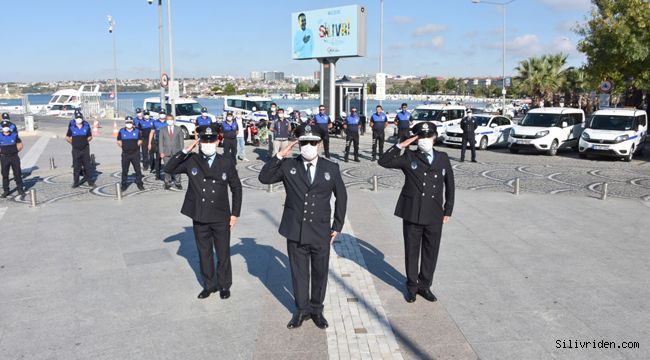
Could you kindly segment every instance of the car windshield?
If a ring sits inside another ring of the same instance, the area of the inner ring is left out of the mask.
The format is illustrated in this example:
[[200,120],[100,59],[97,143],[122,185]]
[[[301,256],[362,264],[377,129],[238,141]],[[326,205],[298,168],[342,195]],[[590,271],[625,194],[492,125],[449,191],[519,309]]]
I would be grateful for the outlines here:
[[522,126],[539,127],[549,127],[556,126],[560,118],[560,114],[538,113],[528,113],[522,121],[520,125]]
[[54,110],[61,110],[63,109],[63,105],[54,105],[49,109]]
[[252,101],[252,105],[256,108],[256,111],[266,111],[270,110],[271,105],[271,101]]
[[487,126],[490,120],[490,117],[482,116],[475,116],[476,120],[478,124],[478,126]]
[[438,120],[442,112],[441,110],[423,109],[415,109],[411,114],[411,116],[413,120],[422,121],[427,121]]
[[186,104],[177,104],[176,107],[177,111],[177,115],[191,116],[194,115],[201,115],[201,108],[202,108],[201,104],[197,103],[190,103]]
[[591,120],[590,128],[598,130],[616,130],[623,131],[632,130],[634,123],[634,116],[606,115],[594,115]]

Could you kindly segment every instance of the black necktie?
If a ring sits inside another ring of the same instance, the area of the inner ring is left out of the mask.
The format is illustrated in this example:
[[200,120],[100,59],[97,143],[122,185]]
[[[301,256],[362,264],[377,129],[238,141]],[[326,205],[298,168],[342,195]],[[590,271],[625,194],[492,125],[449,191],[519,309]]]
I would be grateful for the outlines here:
[[312,181],[311,168],[314,165],[311,163],[307,163],[307,172],[308,180],[309,184],[312,184]]

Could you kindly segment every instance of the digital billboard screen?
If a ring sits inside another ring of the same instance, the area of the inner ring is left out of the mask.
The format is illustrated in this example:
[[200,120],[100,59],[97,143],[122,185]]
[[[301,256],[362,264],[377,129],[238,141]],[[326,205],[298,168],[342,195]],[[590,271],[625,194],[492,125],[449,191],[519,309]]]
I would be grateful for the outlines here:
[[366,56],[366,7],[359,4],[340,7],[298,12],[292,13],[292,59],[297,60],[322,58]]

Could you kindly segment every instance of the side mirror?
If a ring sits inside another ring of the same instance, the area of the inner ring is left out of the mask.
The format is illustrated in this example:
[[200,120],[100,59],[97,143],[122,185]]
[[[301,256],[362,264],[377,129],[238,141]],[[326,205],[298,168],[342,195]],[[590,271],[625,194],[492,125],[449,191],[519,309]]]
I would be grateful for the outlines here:
[[568,127],[568,124],[565,120],[563,123],[562,121],[561,127],[564,128]]
[[252,113],[253,112],[257,111],[256,107],[252,107],[251,111],[252,109]]
[[490,126],[490,128],[494,128],[498,126],[496,123],[491,123]]
[[643,130],[643,128],[644,126],[640,124],[637,126],[637,132],[642,132]]
[[446,117],[444,116],[442,116],[441,119],[442,122],[445,122],[446,121]]

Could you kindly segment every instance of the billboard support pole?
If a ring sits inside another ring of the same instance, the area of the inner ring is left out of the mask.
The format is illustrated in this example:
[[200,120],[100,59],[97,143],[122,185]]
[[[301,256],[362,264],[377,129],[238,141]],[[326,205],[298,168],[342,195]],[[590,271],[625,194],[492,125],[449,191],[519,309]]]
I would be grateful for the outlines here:
[[321,71],[320,102],[321,104],[325,105],[329,115],[333,120],[336,116],[335,112],[336,102],[335,103],[336,96],[335,92],[336,70],[336,63],[340,58],[322,58],[318,60],[320,64]]

